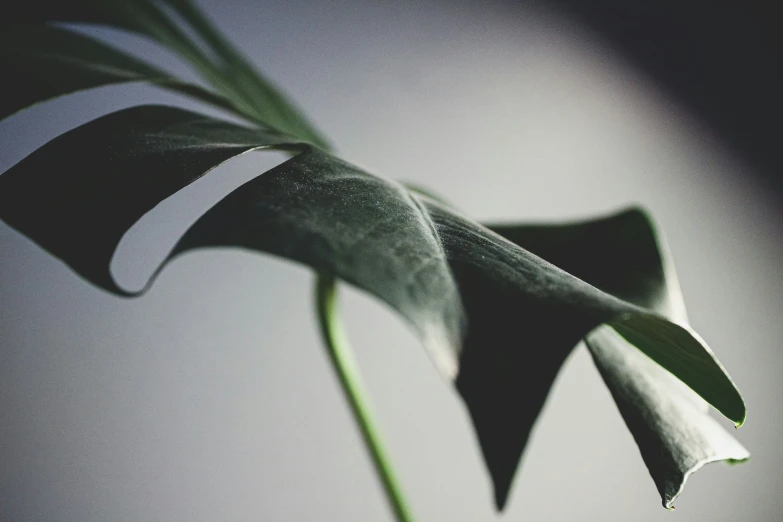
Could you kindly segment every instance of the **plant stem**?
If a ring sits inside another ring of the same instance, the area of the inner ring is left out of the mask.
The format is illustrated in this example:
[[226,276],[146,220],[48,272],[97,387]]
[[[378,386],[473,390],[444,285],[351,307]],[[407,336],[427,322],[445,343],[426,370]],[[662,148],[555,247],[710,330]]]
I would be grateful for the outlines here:
[[372,458],[376,471],[385,491],[389,503],[394,512],[398,522],[413,522],[413,518],[404,499],[373,419],[369,403],[360,377],[359,371],[337,313],[336,286],[335,279],[330,275],[318,274],[316,284],[316,305],[322,335],[343,390],[362,434],[366,447]]

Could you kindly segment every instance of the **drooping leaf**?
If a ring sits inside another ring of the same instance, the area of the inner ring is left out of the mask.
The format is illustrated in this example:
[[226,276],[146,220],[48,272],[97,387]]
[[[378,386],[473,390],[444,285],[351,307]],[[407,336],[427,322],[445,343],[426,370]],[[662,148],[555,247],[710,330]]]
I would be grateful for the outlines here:
[[[72,2],[62,2],[58,0],[30,0],[7,18],[5,24],[41,24],[49,22],[67,22],[105,25],[142,34],[175,52],[186,61],[241,114],[251,118],[260,125],[323,148],[328,148],[328,142],[286,96],[261,74],[213,28],[209,22],[189,0],[76,0]],[[201,38],[201,42],[195,42],[179,24],[181,20]],[[172,11],[180,14],[180,21],[172,17]],[[208,51],[199,46],[202,42],[208,45]]]
[[[690,475],[706,463],[724,460],[734,462],[749,459],[748,451],[709,416],[707,404],[695,393],[660,365],[652,361],[656,358],[631,348],[632,344],[642,347],[650,345],[628,332],[621,323],[602,327],[588,334],[586,343],[630,430],[633,435],[662,498],[663,505],[669,509]],[[517,244],[542,256],[573,274],[607,292],[644,307],[652,309],[673,320],[683,323],[687,320],[684,303],[669,251],[662,238],[658,237],[648,217],[641,211],[634,209],[606,218],[562,225],[491,226],[495,231]],[[745,417],[743,408],[728,416],[740,424]],[[714,360],[706,344],[697,357]],[[682,379],[696,390],[699,377]],[[695,335],[685,328],[680,332]],[[723,402],[713,398],[712,404]]]
[[586,341],[597,367],[610,390],[629,429],[633,435],[662,499],[664,507],[671,508],[675,499],[681,492],[688,477],[705,464],[718,461],[738,462],[748,460],[750,453],[715,420],[709,416],[704,404],[694,392],[642,353],[631,349],[629,343],[608,326],[604,326],[588,335]]
[[95,40],[64,29],[43,25],[11,27],[0,33],[0,68],[8,80],[4,84],[4,91],[0,101],[0,119],[37,103],[81,90],[128,82],[149,82],[243,116],[226,99],[196,85],[184,82],[156,68]]
[[[599,324],[632,318],[634,330],[663,332],[664,353],[710,353],[700,340],[686,330],[588,284],[433,199],[411,192],[400,184],[373,176],[316,149],[310,149],[237,189],[200,218],[180,240],[167,260],[190,250],[207,247],[238,247],[276,254],[342,278],[388,303],[412,325],[444,374],[455,382],[469,409],[488,465],[495,482],[498,507],[502,506],[528,436],[553,379],[572,347]],[[275,137],[171,108],[145,107],[115,113],[85,125],[54,140],[0,176],[0,217],[97,285],[121,295],[133,294],[116,286],[109,272],[109,260],[122,235],[144,212],[215,165],[236,154],[260,146],[294,146]],[[696,376],[722,392],[715,397],[732,404],[741,398],[725,372],[717,364],[698,368]],[[728,407],[719,401],[715,406],[725,411]]]

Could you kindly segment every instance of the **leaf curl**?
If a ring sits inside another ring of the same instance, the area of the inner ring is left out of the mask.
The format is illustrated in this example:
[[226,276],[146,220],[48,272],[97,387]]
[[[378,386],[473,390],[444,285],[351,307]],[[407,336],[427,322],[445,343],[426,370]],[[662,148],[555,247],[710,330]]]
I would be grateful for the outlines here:
[[[644,214],[635,210],[602,220],[570,225],[482,227],[441,201],[364,172],[329,155],[304,146],[305,141],[326,149],[328,143],[269,81],[261,77],[187,0],[78,0],[67,4],[50,0],[28,0],[0,24],[28,24],[23,28],[4,28],[0,40],[0,66],[12,74],[11,93],[0,101],[0,119],[34,103],[79,90],[126,81],[147,81],[234,112],[269,130],[251,130],[168,107],[140,107],[103,117],[50,142],[0,177],[0,217],[56,256],[87,280],[117,295],[132,296],[143,293],[120,288],[112,279],[108,264],[123,234],[147,211],[224,160],[255,148],[276,148],[303,153],[233,192],[190,227],[155,274],[179,254],[206,247],[238,247],[279,255],[336,275],[387,302],[413,326],[444,375],[454,380],[469,409],[494,484],[497,507],[502,508],[530,432],[559,368],[572,348],[583,337],[641,451],[666,507],[670,507],[690,474],[708,461],[748,459],[747,451],[706,414],[706,405],[693,389],[738,425],[745,420],[745,406],[736,388],[707,345],[685,324],[684,305],[668,253]],[[102,24],[146,35],[179,54],[206,79],[216,92],[183,82],[135,58],[66,29],[51,26],[52,21]],[[196,43],[179,24],[183,22],[202,39]]]
[[[745,419],[745,407],[737,394],[727,401],[713,395],[721,388],[701,387],[699,375],[707,374],[702,366],[711,366],[713,371],[724,371],[708,347],[687,325],[685,306],[669,249],[647,214],[635,208],[608,217],[576,223],[549,225],[493,225],[493,229],[521,246],[532,250],[584,280],[614,295],[653,310],[679,324],[670,334],[688,336],[698,340],[703,348],[694,354],[695,361],[685,357],[667,364],[653,353],[658,343],[649,339],[658,336],[656,320],[646,321],[639,316],[609,323],[588,334],[585,340],[595,363],[612,394],[660,493],[664,507],[670,508],[690,475],[705,464],[718,461],[743,462],[751,455],[738,441],[709,416],[707,403],[692,390],[699,391],[738,425]],[[633,329],[651,329],[649,336]],[[699,369],[692,375],[687,375],[692,369]],[[672,355],[664,349],[663,356]]]
[[[601,324],[626,325],[640,332],[656,331],[653,348],[665,358],[678,353],[698,354],[702,359],[714,357],[690,331],[589,284],[438,201],[408,190],[405,186],[365,172],[322,151],[265,132],[242,127],[178,109],[151,106],[134,108],[108,115],[58,137],[0,176],[0,218],[58,257],[91,282],[121,296],[139,295],[116,286],[109,270],[110,259],[123,234],[148,210],[222,161],[253,148],[273,147],[304,152],[231,192],[190,227],[158,270],[181,254],[200,248],[233,247],[275,254],[340,278],[384,300],[412,326],[444,375],[454,381],[471,414],[487,465],[493,478],[497,505],[502,508],[528,436],[557,372],[573,346]],[[710,389],[723,390],[712,398],[717,408],[729,412],[722,401],[742,404],[738,391],[717,362],[679,375],[690,385],[697,379]],[[642,352],[651,343],[649,338],[633,339]]]

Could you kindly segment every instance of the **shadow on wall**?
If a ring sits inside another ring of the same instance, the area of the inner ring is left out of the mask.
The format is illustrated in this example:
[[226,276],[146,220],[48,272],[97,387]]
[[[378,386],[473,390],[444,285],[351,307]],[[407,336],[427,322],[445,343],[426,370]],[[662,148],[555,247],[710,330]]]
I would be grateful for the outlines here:
[[697,0],[597,0],[590,2],[575,0],[549,0],[550,4],[573,14],[607,40],[615,49],[639,65],[712,127],[720,137],[748,159],[767,183],[783,197],[783,157],[778,152],[783,105],[780,95],[783,90],[783,73],[780,68],[783,57],[783,33],[779,29],[779,17],[773,15],[776,3],[763,0],[736,2]]

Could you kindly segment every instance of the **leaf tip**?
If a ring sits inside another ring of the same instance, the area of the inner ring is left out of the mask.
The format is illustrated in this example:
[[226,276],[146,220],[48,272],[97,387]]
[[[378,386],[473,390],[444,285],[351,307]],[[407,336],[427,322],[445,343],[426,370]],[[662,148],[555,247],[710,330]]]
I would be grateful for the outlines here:
[[740,398],[742,402],[742,406],[741,415],[738,415],[737,418],[730,418],[734,423],[735,430],[743,426],[746,421],[747,415],[747,410],[744,401]]
[[724,460],[725,464],[729,466],[734,466],[739,465],[745,463],[750,460],[751,456],[752,455],[748,454],[747,455],[741,458],[729,458]]
[[497,512],[499,513],[503,512],[507,502],[508,496],[508,488],[501,488],[495,487],[495,507]]

